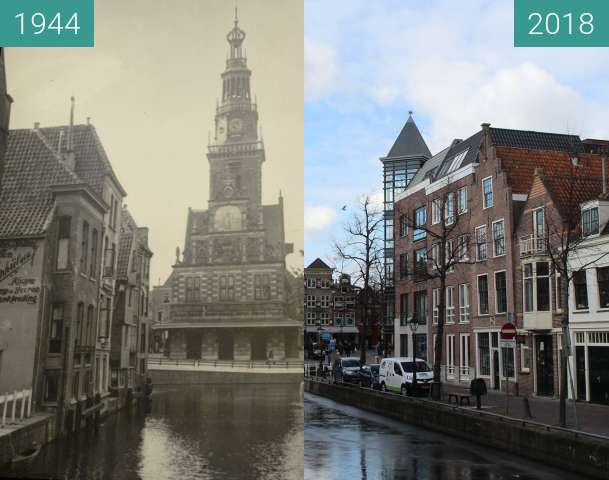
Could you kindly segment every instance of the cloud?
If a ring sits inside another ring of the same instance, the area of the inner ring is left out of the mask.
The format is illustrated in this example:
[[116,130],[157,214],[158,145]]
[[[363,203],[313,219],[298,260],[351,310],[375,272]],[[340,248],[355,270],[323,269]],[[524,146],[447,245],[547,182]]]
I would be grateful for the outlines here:
[[309,206],[305,206],[305,231],[319,231],[324,229],[329,226],[336,213],[334,209],[330,207],[322,205],[313,205]]
[[338,69],[336,61],[336,53],[334,49],[321,41],[305,38],[304,45],[304,53],[305,75],[304,83],[305,87],[305,100],[309,101],[318,99],[331,94],[335,91],[338,74]]

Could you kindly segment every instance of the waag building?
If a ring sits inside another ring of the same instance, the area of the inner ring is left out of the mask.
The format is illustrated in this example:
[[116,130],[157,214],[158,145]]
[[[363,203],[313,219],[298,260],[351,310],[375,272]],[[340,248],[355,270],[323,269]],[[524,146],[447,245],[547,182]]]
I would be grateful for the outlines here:
[[291,358],[302,358],[302,323],[288,317],[287,309],[286,270],[285,257],[292,252],[293,245],[285,243],[283,201],[281,194],[276,205],[262,205],[262,165],[265,160],[264,145],[258,135],[258,112],[250,91],[250,73],[242,46],[246,35],[235,18],[234,28],[228,33],[229,53],[222,75],[222,95],[216,111],[214,140],[210,143],[207,154],[210,170],[208,210],[189,209],[183,253],[177,251],[172,273],[164,286],[172,292],[166,315],[152,327],[166,340],[165,354],[174,359],[226,360],[235,361],[279,361]]

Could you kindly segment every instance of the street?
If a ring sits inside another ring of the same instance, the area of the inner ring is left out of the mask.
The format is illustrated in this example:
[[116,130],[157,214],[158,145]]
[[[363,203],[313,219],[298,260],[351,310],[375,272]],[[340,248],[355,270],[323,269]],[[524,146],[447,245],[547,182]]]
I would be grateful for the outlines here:
[[420,480],[489,480],[517,479],[536,480],[583,480],[583,477],[534,463],[513,455],[481,447],[459,439],[419,429],[412,426],[310,394],[305,394],[305,479],[326,480],[358,480],[397,479]]

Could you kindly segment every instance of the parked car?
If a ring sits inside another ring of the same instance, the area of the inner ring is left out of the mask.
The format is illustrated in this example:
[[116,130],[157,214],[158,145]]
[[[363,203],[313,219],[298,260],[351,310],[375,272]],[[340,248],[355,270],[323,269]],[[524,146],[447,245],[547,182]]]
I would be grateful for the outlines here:
[[358,383],[359,381],[360,360],[356,357],[350,357],[340,358],[341,357],[335,359],[333,367],[334,381],[336,383]]
[[380,365],[378,364],[368,364],[361,367],[359,371],[359,385],[362,387],[366,387],[374,389],[380,389],[379,375]]
[[[386,358],[381,361],[379,372],[379,380],[382,391],[389,391],[406,395],[411,395],[420,391],[424,391],[428,392],[431,387],[433,376],[433,371],[425,360],[418,358],[414,359],[411,357],[398,357],[396,358]],[[413,386],[413,374],[416,363],[416,376],[417,380],[415,393]]]

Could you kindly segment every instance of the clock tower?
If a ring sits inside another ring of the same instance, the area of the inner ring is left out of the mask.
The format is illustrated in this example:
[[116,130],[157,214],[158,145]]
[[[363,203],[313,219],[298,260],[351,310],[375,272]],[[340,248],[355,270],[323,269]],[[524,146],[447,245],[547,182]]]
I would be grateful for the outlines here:
[[224,71],[221,75],[222,81],[222,96],[216,110],[214,143],[209,146],[207,157],[210,164],[210,213],[213,219],[212,226],[216,231],[231,227],[240,221],[243,227],[255,228],[262,225],[261,189],[261,167],[264,160],[264,147],[258,136],[258,114],[256,105],[252,100],[250,84],[251,72],[248,67],[243,46],[246,34],[239,26],[236,10],[234,25],[226,37],[229,44],[229,53]]
[[268,360],[302,360],[301,321],[288,317],[285,256],[292,252],[293,245],[285,242],[283,199],[280,195],[276,204],[262,204],[262,165],[265,160],[264,144],[258,136],[258,115],[256,104],[252,101],[250,85],[251,72],[248,68],[243,45],[246,36],[240,25],[235,11],[234,25],[227,36],[229,52],[222,78],[222,96],[216,110],[214,139],[208,144],[207,158],[211,169],[208,209],[189,209],[183,250],[177,249],[173,272],[166,285],[171,292],[167,321],[152,328],[166,332],[169,356],[174,359],[188,358],[206,361],[229,360],[234,362],[245,361],[250,368],[258,360],[268,367]]

